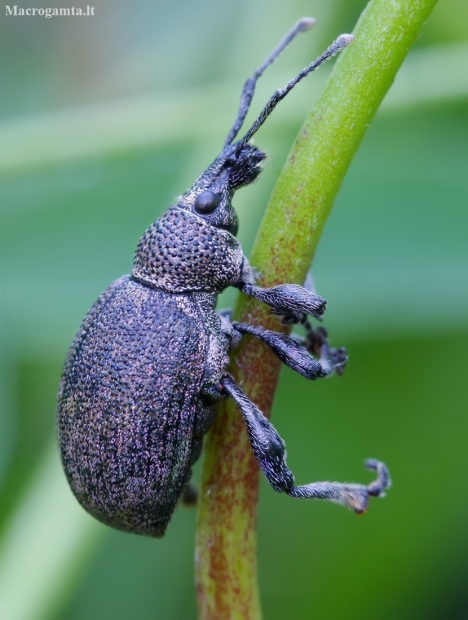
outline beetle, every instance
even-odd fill
[[[249,108],[258,78],[294,37],[314,24],[311,18],[300,19],[244,86],[238,113],[221,153],[185,194],[145,231],[137,246],[131,274],[115,281],[99,298],[87,314],[71,346],[62,375],[58,401],[58,433],[62,462],[69,484],[80,504],[97,519],[118,529],[159,538],[163,536],[179,499],[191,499],[191,467],[200,455],[203,439],[213,420],[213,403],[228,396],[235,400],[244,418],[252,448],[261,469],[274,490],[298,498],[329,499],[362,513],[366,510],[369,496],[383,495],[391,480],[384,464],[371,458],[365,465],[377,472],[377,478],[368,485],[323,482],[297,486],[285,460],[285,444],[273,426],[227,372],[228,352],[248,333],[264,342],[285,364],[310,380],[344,370],[346,350],[329,348],[324,328],[313,329],[307,317],[322,317],[327,302],[308,287],[290,283],[261,289],[237,239],[238,217],[230,202],[236,190],[253,182],[261,172],[265,154],[249,141],[277,104],[302,79],[353,40],[352,35],[341,35],[326,51],[273,96],[242,139],[235,141]],[[217,295],[231,285],[267,305],[284,323],[305,325],[305,340],[230,320],[229,313],[215,311]]]

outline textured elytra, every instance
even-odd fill
[[[67,360],[60,389],[58,427],[62,451],[62,459],[69,482],[79,502],[98,519],[119,529],[155,536],[163,534],[184,485],[190,476],[190,466],[200,452],[202,433],[196,433],[197,426],[203,428],[203,418],[208,412],[198,396],[203,378],[209,343],[208,329],[194,329],[193,320],[198,311],[196,302],[187,297],[167,296],[124,277],[117,281],[102,295],[86,318],[75,340]]]

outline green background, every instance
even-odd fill
[[[196,617],[193,563],[195,512],[179,508],[164,540],[155,541],[113,531],[93,521],[76,504],[60,470],[54,436],[55,397],[62,364],[71,341],[87,309],[110,282],[130,270],[133,252],[140,235],[216,156],[233,121],[242,84],[290,25],[304,14],[319,18],[313,33],[302,35],[261,80],[249,120],[253,120],[268,96],[301,69],[339,33],[352,30],[364,1],[197,0],[170,2],[98,0],[94,18],[0,18],[0,619],[5,620],[71,620],[145,618],[184,620]],[[262,485],[259,513],[259,580],[265,619],[468,619],[467,449],[468,251],[468,5],[462,0],[440,0],[370,129],[348,173],[323,236],[314,265],[315,285],[329,303],[326,320],[334,344],[347,346],[351,360],[344,376],[312,384],[284,369],[272,417],[287,444],[289,464],[301,484],[315,480],[369,481],[362,462],[367,456],[382,459],[390,466],[394,485],[384,500],[373,500],[368,514],[360,518],[332,504],[295,501]],[[247,254],[275,179],[306,114],[323,86],[329,66],[307,79],[280,105],[254,141],[269,154],[265,171],[256,184],[239,192],[234,201],[241,220],[239,237]],[[57,4],[24,3],[20,6],[72,6],[63,0]],[[219,305],[231,305],[234,293],[226,292]]]

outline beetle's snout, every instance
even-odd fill
[[[233,162],[230,171],[229,181],[231,186],[234,190],[251,183],[256,179],[263,169],[262,163],[266,158],[265,153],[255,146],[250,144],[242,145],[240,152],[236,154],[236,158]]]

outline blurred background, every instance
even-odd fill
[[[366,0],[223,0],[134,0],[96,0],[94,17],[0,17],[0,617],[4,620],[115,620],[131,617],[183,620],[196,618],[193,560],[195,512],[178,509],[165,539],[157,541],[119,533],[97,523],[76,505],[59,466],[54,429],[56,391],[65,355],[84,314],[107,284],[131,269],[133,252],[140,235],[217,155],[235,116],[242,84],[298,17],[311,14],[319,20],[313,32],[300,37],[260,81],[249,123],[275,88],[282,86],[340,33],[352,30]],[[272,418],[287,444],[289,463],[300,484],[314,480],[371,480],[362,467],[365,457],[378,457],[390,465],[394,486],[384,500],[375,501],[362,519],[329,503],[298,502],[262,486],[259,514],[259,577],[265,619],[468,619],[467,371],[468,249],[468,4],[463,0],[440,0],[371,127],[346,178],[317,253],[313,271],[318,291],[330,302],[326,321],[334,344],[348,346],[350,361],[346,376],[312,384],[284,369]],[[237,193],[234,203],[240,215],[240,240],[248,254],[271,189],[303,120],[319,94],[331,66],[327,65],[296,88],[255,138],[270,157],[260,182]],[[26,0],[20,6],[73,6],[68,0],[41,4]],[[231,291],[221,298],[222,307],[233,303]]]

